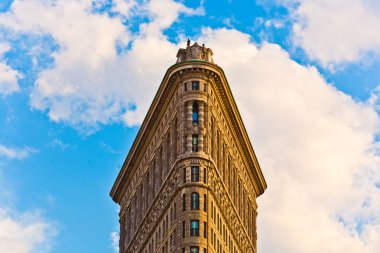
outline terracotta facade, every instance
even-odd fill
[[[256,198],[266,190],[266,183],[250,142],[223,71],[212,59],[212,50],[196,43],[192,45],[188,42],[187,48],[178,50],[177,63],[168,69],[157,93],[111,191],[111,196],[120,206],[120,253],[140,252],[147,253],[158,252],[163,253],[172,252],[181,253],[212,252],[229,253],[257,253],[257,236],[256,229],[257,208]]]

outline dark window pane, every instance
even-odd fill
[[[193,81],[192,84],[192,90],[199,90],[199,81]]]
[[[191,181],[194,182],[199,182],[199,167],[197,166],[192,166],[191,169]]]
[[[198,135],[193,135],[192,138],[192,152],[198,152]]]
[[[199,194],[195,192],[191,194],[191,209],[194,210],[199,210]]]
[[[190,235],[193,236],[199,236],[199,220],[191,220],[190,229]]]
[[[199,247],[190,247],[190,253],[199,253]]]
[[[193,103],[192,118],[193,123],[197,124],[198,122],[198,117],[199,109],[198,104],[199,103],[195,102]]]
[[[208,195],[204,194],[204,211],[207,211],[207,196]]]

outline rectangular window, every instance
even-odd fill
[[[199,166],[192,166],[191,169],[191,182],[199,182]]]
[[[207,222],[204,222],[204,238],[207,238]]]
[[[199,253],[199,247],[192,247],[194,246],[190,247],[190,253]]]
[[[214,220],[214,216],[213,207],[213,201],[211,201],[211,216],[212,220]]]
[[[238,178],[238,182],[237,186],[238,190],[237,196],[238,204],[238,212],[240,215],[241,217],[241,192],[240,181]]]
[[[187,83],[184,83],[184,91],[187,91]]]
[[[190,229],[190,235],[193,236],[199,236],[199,220],[191,220]]]
[[[186,168],[183,168],[183,183],[186,183]]]
[[[193,81],[192,84],[192,90],[199,90],[199,81]]]
[[[193,135],[192,138],[192,152],[198,152],[198,135]]]
[[[186,236],[186,232],[185,234],[186,230],[186,223],[184,220],[182,223],[182,236],[183,238]]]
[[[207,196],[208,195],[204,194],[204,210],[206,213],[207,209]]]
[[[193,192],[191,195],[191,200],[190,207],[191,205],[191,210],[199,210],[199,194],[197,192]]]
[[[207,183],[207,168],[203,168],[203,181],[206,185]]]
[[[183,211],[186,211],[186,194],[181,195],[184,196],[181,198],[183,198],[182,202],[183,201],[182,205],[183,203]]]
[[[193,104],[192,113],[192,120],[193,124],[198,124],[199,116],[199,109],[198,102],[194,102]]]

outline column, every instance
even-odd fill
[[[123,246],[125,243],[126,238],[125,235],[125,230],[126,226],[125,221],[125,216],[126,216],[124,212],[122,216],[120,219],[120,235],[119,246],[121,251],[123,252],[124,248]]]
[[[145,182],[145,213],[147,212],[149,204],[150,187],[149,182],[150,184],[149,179],[150,175],[149,170],[150,169],[149,166],[146,173]]]
[[[215,145],[216,141],[216,120],[213,116],[212,118],[211,121],[211,145],[210,149],[213,160],[215,161],[216,157],[216,147],[215,149],[216,143]]]
[[[169,131],[166,135],[165,133],[162,140],[161,160],[162,161],[161,166],[162,164],[162,170],[163,174],[162,179],[163,181],[166,177],[168,169],[168,150],[167,148],[168,136],[170,133],[170,129],[169,127]]]
[[[203,139],[204,117],[204,103],[200,101],[199,102],[199,108],[198,117],[199,117],[198,121],[199,127],[198,126],[199,132],[198,130],[199,135],[198,137],[199,145],[198,143],[199,152],[204,152],[204,143]]]
[[[192,130],[191,132],[192,126],[192,101],[188,101],[187,110],[187,127],[185,131],[187,138],[186,152],[191,152],[192,150]]]
[[[221,170],[221,133],[218,129],[217,132],[217,148],[216,146],[217,160],[216,158],[217,169],[219,172],[220,174]]]
[[[143,199],[144,191],[143,186],[144,188],[143,181],[145,180],[142,180],[139,188],[139,210],[138,208],[139,212],[139,221],[138,226],[141,222],[143,217],[143,212],[144,208],[143,203],[144,205]]]
[[[177,147],[178,131],[177,133],[178,121],[176,117],[174,120],[172,132],[172,145],[171,149],[172,157],[172,163],[174,163],[177,157]]]
[[[187,126],[187,107],[185,102],[181,104],[181,108],[180,127],[180,150],[181,154],[184,154],[186,152],[187,148],[187,136],[186,132]]]
[[[157,189],[156,191],[157,186],[155,185],[157,185],[156,181],[157,177],[157,173],[156,160],[157,157],[155,157],[152,163],[152,188],[153,192],[152,197],[152,201],[153,201],[156,195]]]
[[[156,156],[157,158],[156,168],[158,177],[157,186],[157,192],[156,190],[157,194],[162,184],[162,172],[163,174],[162,166],[162,161],[161,148],[160,146],[157,150]]]

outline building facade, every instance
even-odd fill
[[[180,253],[257,253],[257,236],[256,229],[257,208],[256,198],[266,190],[266,183],[224,74],[223,70],[213,62],[211,49],[188,41],[187,47],[178,51],[176,63],[168,69],[111,191],[111,198],[120,205],[120,253],[152,253],[156,252],[165,253],[171,252]]]

